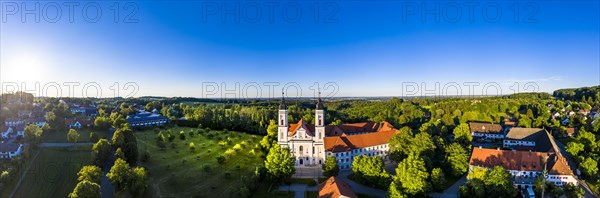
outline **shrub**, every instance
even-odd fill
[[[179,137],[181,140],[185,140],[186,138],[185,136],[185,132],[184,131],[180,131],[179,136]]]
[[[239,150],[237,151],[242,150],[242,146],[239,144],[235,144],[237,145],[234,145],[233,149],[235,150]]]
[[[308,186],[316,186],[317,184],[315,180],[313,179],[312,179],[308,182]]]
[[[223,164],[224,163],[226,159],[225,156],[221,155],[220,155],[218,156],[217,157],[217,161],[219,164]]]
[[[190,142],[189,145],[189,149],[193,151],[195,150],[195,144],[192,142]]]
[[[170,133],[168,133],[167,137],[170,142],[172,142],[175,138],[175,136]]]
[[[194,137],[195,134],[194,131],[189,131],[188,133],[190,137]]]
[[[225,152],[225,156],[229,158],[230,158],[235,154],[235,150],[231,149],[227,149]]]
[[[223,129],[224,134],[225,133],[228,133],[229,132],[228,129]]]
[[[210,132],[211,130],[211,129],[207,127],[208,128],[205,128],[206,133],[207,132]]]
[[[219,143],[218,144],[223,147],[225,147],[228,143],[225,141],[219,141]]]

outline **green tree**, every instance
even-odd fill
[[[598,172],[598,162],[592,158],[591,157],[587,157],[581,162],[579,166],[582,171],[587,177],[591,177],[596,175]]]
[[[92,160],[96,165],[101,166],[105,163],[108,158],[110,154],[112,149],[110,144],[107,139],[101,139],[93,145],[92,150]]]
[[[277,139],[278,133],[277,135],[278,127],[277,122],[274,120],[270,120],[267,129],[267,135],[263,137],[263,138],[260,143],[261,143],[261,145],[265,150],[269,150],[272,144],[277,141]]]
[[[573,156],[578,156],[580,152],[584,151],[585,147],[583,144],[575,142],[572,141],[572,142],[567,143],[566,148],[565,150],[570,154]]]
[[[270,176],[277,181],[281,181],[290,177],[295,173],[295,159],[290,152],[289,148],[280,148],[279,144],[274,144],[270,149],[265,162],[265,167]]]
[[[451,174],[456,177],[460,176],[467,172],[469,165],[468,163],[469,157],[466,150],[459,144],[457,143],[451,143],[445,150],[447,163],[451,169]]]
[[[511,173],[500,166],[496,166],[489,171],[487,176],[484,182],[486,186],[486,190],[487,194],[496,196],[501,197],[515,197],[518,192],[514,185],[513,180]]]
[[[70,198],[98,198],[101,196],[100,185],[87,180],[82,180],[84,181],[79,182],[74,189],[68,196]]]
[[[419,157],[415,155],[409,155],[407,158],[400,162],[396,170],[396,175],[393,179],[394,186],[403,188],[401,191],[410,196],[412,196],[425,193],[427,189],[427,181],[429,174],[425,168],[425,162]]]
[[[110,127],[111,126],[111,122],[109,118],[107,117],[102,116],[98,116],[94,121],[94,126],[98,129],[102,131],[107,131]]]
[[[117,148],[117,150],[116,150],[114,155],[116,159],[117,158],[126,160],[126,159],[125,155],[121,148]]]
[[[464,123],[461,123],[460,125],[456,127],[453,131],[455,141],[460,143],[464,146],[469,145],[471,142],[473,138],[471,135],[470,130],[468,124]]]
[[[25,141],[32,143],[39,143],[40,140],[43,133],[43,130],[38,126],[34,124],[29,124],[31,125],[26,126],[24,130]]]
[[[68,142],[77,143],[78,139],[80,136],[80,134],[74,129],[69,129],[69,132],[67,134],[67,140]]]
[[[78,182],[79,180],[80,182],[86,180],[95,183],[100,183],[100,180],[103,173],[100,167],[93,165],[86,165],[88,166],[83,166],[77,174],[78,178]]]
[[[446,181],[445,176],[441,168],[435,168],[432,170],[431,177],[431,182],[435,190],[439,191],[444,190],[444,188]]]
[[[339,172],[339,166],[338,166],[336,158],[332,155],[331,155],[326,158],[325,162],[322,167],[324,176],[326,177],[337,176]]]
[[[94,143],[96,143],[100,138],[98,134],[99,133],[94,132],[90,132],[90,137],[89,137],[91,142]]]
[[[115,161],[115,163],[111,168],[108,174],[106,175],[113,185],[118,190],[124,190],[130,177],[131,173],[130,166],[125,160],[118,158]]]
[[[132,170],[131,175],[130,182],[129,180],[130,186],[131,193],[138,196],[143,194],[147,188],[148,187],[146,170],[142,167],[137,167]]]

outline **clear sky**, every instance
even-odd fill
[[[3,92],[19,89],[47,96],[125,96],[258,97],[279,96],[283,86],[291,96],[313,97],[316,82],[325,96],[401,96],[474,94],[496,94],[495,88],[485,89],[498,84],[503,94],[519,91],[551,91],[562,88],[600,85],[600,6],[598,1],[546,1],[516,4],[512,1],[464,2],[451,3],[444,1],[369,1],[357,0],[335,1],[282,1],[173,1],[153,0],[130,3],[113,1],[56,2],[52,1],[4,1],[0,3],[0,74]],[[80,85],[69,89],[74,82]],[[300,95],[293,86],[302,90]],[[100,95],[94,87],[102,90]]]

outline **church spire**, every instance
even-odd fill
[[[285,95],[283,91],[282,92],[282,98],[281,102],[279,106],[279,110],[286,110],[287,108],[287,106],[285,102],[285,97],[284,97]]]
[[[319,90],[318,94],[318,98],[316,106],[316,110],[322,110],[324,109],[323,104],[322,105],[320,94],[321,96],[321,92]]]

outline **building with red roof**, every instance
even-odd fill
[[[285,148],[289,148],[296,158],[296,166],[320,166],[325,160],[325,156],[334,155],[338,161],[338,165],[343,169],[350,168],[354,156],[362,155],[373,156],[380,156],[386,160],[388,152],[388,142],[397,131],[390,123],[386,122],[377,123],[373,122],[367,122],[333,125],[325,125],[325,111],[323,107],[321,99],[319,98],[316,106],[315,115],[315,123],[311,124],[301,119],[296,124],[288,124],[287,106],[283,98],[279,107],[278,132],[278,144]]]
[[[352,190],[351,186],[350,186],[345,182],[333,176],[328,179],[319,185],[318,191],[319,193],[319,198],[356,198],[358,197]]]

